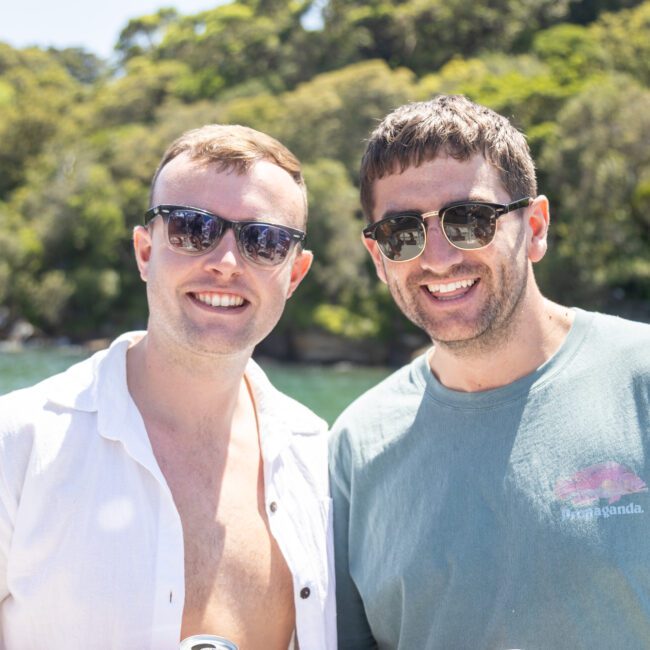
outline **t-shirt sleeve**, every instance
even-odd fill
[[[348,538],[349,532],[349,469],[336,444],[332,444],[330,456],[330,486],[334,507],[334,538],[335,558],[338,646],[339,650],[369,650],[378,648],[367,619],[363,602],[349,570]]]

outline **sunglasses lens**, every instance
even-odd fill
[[[169,244],[174,248],[190,254],[200,254],[211,248],[222,234],[222,226],[218,221],[209,215],[191,210],[178,209],[171,213],[168,218],[167,230]]]
[[[494,209],[486,205],[472,204],[449,207],[445,210],[443,216],[443,228],[446,236],[451,243],[458,248],[466,250],[481,248],[486,246],[493,240],[496,230],[496,217]]]
[[[414,216],[399,216],[382,221],[375,229],[375,237],[381,251],[390,261],[406,261],[416,258],[422,251],[425,245],[425,228],[422,220]]]
[[[270,266],[279,264],[286,258],[291,248],[292,240],[291,234],[281,227],[267,224],[247,224],[240,232],[239,241],[242,253],[250,260],[258,264]]]

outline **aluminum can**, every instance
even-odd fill
[[[194,635],[181,641],[180,650],[238,650],[238,646],[225,638],[213,635],[202,634],[200,635]]]

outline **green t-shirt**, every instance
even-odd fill
[[[447,389],[434,378],[423,355],[359,398],[335,423],[331,441],[331,485],[334,503],[339,641],[340,650],[372,648],[408,650],[488,650],[633,649],[650,648],[650,398],[650,326],[577,309],[574,324],[560,350],[537,371],[509,385],[485,392],[465,393]]]

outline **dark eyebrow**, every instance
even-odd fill
[[[406,214],[413,215],[420,215],[430,212],[435,212],[432,210],[404,209],[398,210],[389,210],[384,213],[378,221],[379,221],[397,216]],[[489,200],[480,195],[471,195],[466,198],[461,198],[449,201],[439,208],[436,212],[440,211],[452,204],[465,202],[472,203],[493,203]]]
[[[383,213],[383,214],[378,221],[402,215],[422,215],[424,211],[413,209],[401,209],[399,210],[389,210]]]

